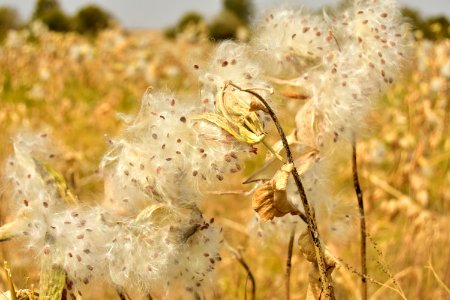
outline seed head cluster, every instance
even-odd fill
[[[351,226],[353,213],[331,190],[331,170],[338,152],[342,152],[366,125],[365,120],[375,98],[396,79],[399,68],[406,62],[410,42],[407,27],[403,22],[398,5],[392,0],[355,1],[352,6],[333,15],[317,15],[306,10],[280,9],[270,12],[256,23],[256,32],[249,44],[242,44],[228,41],[219,44],[208,63],[194,65],[201,84],[200,96],[194,101],[169,92],[149,90],[143,97],[137,116],[124,117],[125,126],[117,137],[110,139],[110,147],[100,163],[104,181],[104,202],[96,206],[82,205],[71,193],[60,174],[50,167],[54,148],[46,134],[19,134],[14,143],[14,154],[7,162],[6,173],[12,188],[12,197],[17,205],[17,230],[40,255],[50,257],[67,273],[67,289],[72,295],[81,294],[84,287],[99,279],[121,289],[138,288],[146,293],[161,292],[181,283],[187,291],[194,292],[209,282],[216,264],[221,260],[219,249],[222,239],[221,229],[214,227],[214,219],[206,221],[198,205],[206,193],[242,169],[242,158],[256,153],[256,145],[265,139],[268,118],[253,92],[267,99],[273,91],[270,81],[296,88],[306,99],[296,113],[294,130],[289,138],[308,198],[314,207],[318,218],[341,238]],[[300,199],[296,188],[289,179],[287,198],[296,209],[301,210]],[[276,222],[282,226],[299,224],[298,216],[286,215]]]
[[[321,16],[302,9],[279,9],[267,13],[257,28],[255,36],[251,44],[257,60],[263,68],[262,75],[273,79],[276,83],[293,88],[306,99],[296,114],[294,137],[291,147],[297,152],[297,165],[308,165],[302,176],[308,198],[314,206],[319,219],[329,221],[328,229],[341,239],[349,229],[354,218],[354,211],[343,208],[348,206],[330,191],[331,175],[330,170],[338,159],[342,159],[342,153],[349,153],[349,144],[368,126],[366,119],[374,101],[397,77],[400,71],[407,61],[412,43],[407,24],[403,20],[398,3],[391,0],[371,0],[367,1],[355,1],[346,9],[329,14],[325,10]],[[300,208],[299,197],[291,179],[290,200]],[[314,159],[312,164],[308,161],[307,157]]]

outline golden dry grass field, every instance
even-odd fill
[[[136,113],[142,96],[148,87],[174,90],[189,97],[197,97],[199,85],[193,66],[194,62],[207,60],[214,46],[204,38],[187,34],[169,41],[159,32],[128,32],[118,29],[103,32],[95,41],[73,34],[56,34],[36,25],[29,29],[10,33],[0,48],[0,160],[2,167],[12,152],[11,140],[19,130],[28,129],[49,132],[58,145],[57,156],[53,159],[54,167],[59,170],[83,203],[94,203],[102,200],[103,184],[98,172],[99,161],[107,148],[108,137],[118,133],[122,125],[116,113]],[[358,144],[360,178],[365,199],[367,224],[370,237],[368,244],[368,267],[370,277],[385,285],[369,283],[369,299],[403,299],[390,288],[394,277],[407,299],[450,299],[450,39],[437,42],[419,41],[415,44],[414,55],[404,76],[383,95],[372,113],[364,137]],[[285,299],[285,267],[289,232],[270,231],[263,241],[251,225],[253,218],[250,197],[242,193],[251,188],[240,183],[258,166],[250,162],[242,175],[217,188],[229,194],[213,193],[206,196],[203,205],[207,218],[215,217],[216,223],[223,227],[226,242],[239,250],[256,278],[256,299]],[[212,287],[204,291],[206,299],[244,299],[247,273],[225,246],[221,252],[223,259],[218,267]],[[38,287],[37,254],[25,249],[19,239],[0,243],[0,261],[8,261],[17,289]],[[351,234],[328,243],[334,253],[347,264],[359,270],[359,231],[357,222]],[[337,299],[359,299],[360,277],[345,267],[339,267],[334,273]],[[294,245],[291,285],[291,299],[303,299],[306,292],[309,266]],[[333,171],[336,189],[357,210],[357,202],[353,191],[351,168],[345,160]],[[286,127],[292,127],[294,120],[288,118],[289,107],[296,107],[298,101],[276,95],[277,107]],[[0,221],[5,224],[12,217],[6,190],[0,190]],[[114,291],[98,288],[88,299],[119,299]],[[0,291],[8,290],[4,275],[0,281]],[[0,177],[4,176],[4,168],[0,168]],[[132,299],[134,291],[127,291]]]

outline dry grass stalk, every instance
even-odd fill
[[[291,274],[292,260],[293,248],[295,236],[295,227],[293,227],[290,237],[289,241],[288,250],[288,254],[286,264],[286,283],[285,281],[286,287],[286,299],[289,300],[290,298],[290,280]]]
[[[293,167],[292,163],[283,166],[274,176],[271,180],[265,183],[254,192],[252,198],[252,204],[253,208],[259,215],[262,221],[272,220],[275,217],[281,217],[289,213],[294,215],[300,213],[288,200],[286,191],[288,178]]]
[[[360,244],[361,266],[361,272],[363,275],[361,278],[361,300],[367,300],[367,284],[366,280],[367,270],[366,245],[366,224],[364,208],[363,196],[359,181],[358,174],[357,160],[356,141],[355,137],[353,137],[352,150],[352,169],[354,186],[357,198],[359,210],[360,218]]]
[[[438,282],[441,287],[446,291],[449,296],[450,296],[450,288],[447,286],[436,272],[431,262],[431,259],[430,259],[427,267],[432,273],[435,278]]]
[[[250,280],[252,286],[251,291],[251,300],[254,300],[256,296],[256,284],[255,279],[251,270],[240,252],[231,246],[231,245],[227,244],[229,250],[233,255],[239,263],[240,263],[247,273],[247,277],[246,282],[246,284],[248,279],[249,280]],[[244,299],[247,299],[247,284],[246,285],[245,283]]]

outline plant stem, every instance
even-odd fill
[[[361,300],[367,300],[367,283],[366,278],[367,274],[366,253],[366,228],[364,207],[362,190],[361,189],[358,176],[357,162],[356,139],[357,138],[353,137],[352,150],[352,164],[353,178],[354,186],[358,202],[359,211],[360,217],[360,231],[361,239],[360,243],[361,267],[361,272],[363,275],[361,278]]]
[[[323,290],[325,294],[325,299],[335,299],[334,288],[331,281],[327,276],[326,269],[325,256],[322,250],[319,234],[315,217],[308,202],[304,188],[297,170],[295,166],[293,158],[285,133],[281,126],[275,113],[265,99],[257,93],[251,90],[243,89],[233,83],[229,83],[241,91],[244,91],[250,93],[262,102],[266,108],[268,113],[275,124],[287,155],[288,161],[294,165],[292,172],[293,177],[302,201],[303,206],[307,221],[308,231],[313,242],[315,251],[317,266],[318,266]]]
[[[288,254],[286,264],[286,300],[290,300],[290,281],[291,273],[292,261],[293,247],[295,235],[295,231],[296,227],[294,226],[291,232],[288,248]]]
[[[255,300],[256,292],[256,283],[253,274],[250,269],[250,268],[239,251],[235,249],[230,245],[227,245],[230,251],[235,257],[237,260],[247,272],[247,279],[249,279],[252,285],[251,296],[251,300]],[[245,300],[247,295],[247,290],[245,287]]]

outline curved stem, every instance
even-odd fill
[[[367,274],[366,251],[366,228],[364,207],[362,190],[361,189],[358,176],[357,163],[356,139],[353,135],[352,150],[352,166],[353,178],[354,186],[358,202],[359,211],[360,215],[360,231],[361,239],[360,243],[361,267],[361,272],[363,275],[361,278],[361,300],[367,300],[367,283],[366,278]]]
[[[326,273],[326,269],[325,256],[322,250],[319,234],[315,217],[307,199],[304,187],[301,181],[300,176],[296,168],[290,148],[285,133],[281,126],[275,113],[265,99],[257,93],[251,90],[243,89],[233,83],[229,83],[238,89],[249,93],[256,97],[266,108],[268,113],[275,124],[279,135],[282,141],[289,163],[293,163],[294,167],[292,173],[295,183],[298,189],[303,206],[307,221],[308,231],[313,242],[316,256],[316,260],[320,275],[322,285],[325,295],[325,299],[335,299],[334,292],[334,288]]]
[[[290,300],[290,281],[291,273],[292,261],[293,247],[295,235],[295,231],[296,227],[294,226],[291,232],[288,248],[288,254],[286,264],[286,300]]]
[[[235,249],[230,245],[227,245],[230,251],[235,257],[239,263],[240,263],[247,273],[247,277],[246,281],[249,279],[252,285],[251,294],[251,300],[255,300],[256,292],[256,284],[255,279],[252,272],[250,268],[239,251]],[[244,293],[245,299],[247,296],[247,288],[245,288],[245,295]]]

